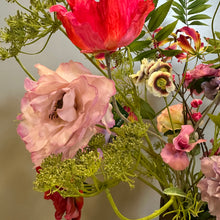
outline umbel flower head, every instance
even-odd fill
[[[113,114],[108,111],[110,97],[115,94],[114,82],[102,76],[92,75],[89,70],[85,68],[82,64],[71,61],[70,62],[61,64],[55,72],[39,64],[37,66],[40,77],[38,81],[33,81],[27,78],[25,81],[25,88],[27,91],[21,102],[21,110],[22,114],[17,117],[21,121],[16,130],[26,144],[27,150],[31,153],[32,161],[36,166],[40,165],[43,159],[52,154],[62,153],[64,158],[72,158],[78,150],[86,147],[91,137],[99,131],[96,128],[96,124],[101,124],[111,128],[114,124]]]
[[[50,12],[57,12],[57,16],[65,28],[68,36],[72,42],[84,52],[90,53],[110,51],[114,51],[118,48],[128,45],[140,34],[146,18],[149,13],[155,8],[152,0],[102,0],[97,1],[93,0],[67,0],[67,1],[72,11],[67,11],[66,7],[59,5],[55,5],[50,8]]]

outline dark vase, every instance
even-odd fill
[[[159,220],[172,220],[172,219],[175,215],[175,213],[167,214],[165,214],[171,211],[172,211],[172,206],[163,213],[159,216]],[[160,207],[162,207],[165,203],[164,199],[161,197],[160,202]]]

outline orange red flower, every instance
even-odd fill
[[[122,0],[124,1],[116,0],[102,0],[98,1],[90,0],[67,0],[67,1],[72,11],[67,11],[66,7],[59,5],[55,5],[50,8],[50,12],[57,12],[57,17],[61,21],[67,32],[67,34],[73,44],[80,48],[84,52],[89,53],[110,51],[114,51],[118,48],[128,45],[139,35],[141,31],[147,16],[154,8],[153,0]]]

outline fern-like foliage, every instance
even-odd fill
[[[220,32],[218,32],[216,31],[213,36],[213,38],[205,38],[208,44],[208,46],[206,50],[206,52],[210,53],[211,54],[215,54],[217,57],[214,58],[204,62],[204,63],[208,64],[212,64],[212,67],[215,68],[220,68]]]
[[[210,7],[212,6],[206,3],[210,0],[181,0],[177,1],[173,1],[172,5],[174,6],[172,8],[176,15],[173,16],[178,19],[186,25],[188,26],[193,25],[206,25],[205,23],[200,21],[201,20],[210,19],[211,17],[203,13],[201,12],[203,12]]]

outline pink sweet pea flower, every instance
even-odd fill
[[[31,154],[32,160],[35,166],[39,166],[44,158],[52,154],[62,153],[64,159],[73,157],[78,150],[86,147],[91,137],[99,131],[96,128],[96,124],[103,124],[107,127],[112,127],[114,124],[113,115],[110,111],[111,106],[109,104],[110,97],[115,94],[116,90],[113,81],[101,76],[92,75],[89,70],[85,68],[82,64],[71,61],[70,62],[61,64],[55,72],[39,64],[37,66],[40,77],[37,83],[27,78],[25,81],[25,88],[27,91],[21,102],[21,115],[17,118],[21,121],[16,130],[26,144],[27,149]]]
[[[155,8],[152,0],[122,0],[124,1],[116,0],[102,0],[98,1],[92,0],[67,0],[67,1],[72,11],[67,11],[66,7],[59,5],[55,5],[50,8],[50,12],[57,12],[57,17],[61,21],[67,32],[67,34],[73,44],[80,48],[83,52],[90,53],[99,52],[114,51],[118,48],[128,45],[140,34],[146,18],[149,13]]]
[[[169,143],[165,145],[161,152],[161,156],[164,162],[168,164],[169,166],[175,170],[184,170],[189,164],[189,160],[186,152],[190,152],[198,143],[204,142],[207,140],[201,139],[197,140],[196,142],[190,143],[190,135],[194,130],[194,128],[190,125],[182,125],[181,131],[180,132],[178,136],[173,139],[173,143]]]
[[[175,145],[171,143],[167,143],[163,149],[162,150],[160,154],[164,162],[168,164],[169,166],[175,170],[184,170],[189,164],[189,160],[187,155],[186,152],[182,151],[176,150]]]
[[[173,143],[176,149],[180,151],[190,152],[195,146],[199,143],[205,142],[207,140],[201,139],[197,140],[196,142],[190,143],[190,134],[193,133],[194,129],[192,126],[193,125],[182,125],[181,128],[181,130],[178,136],[173,139]]]

